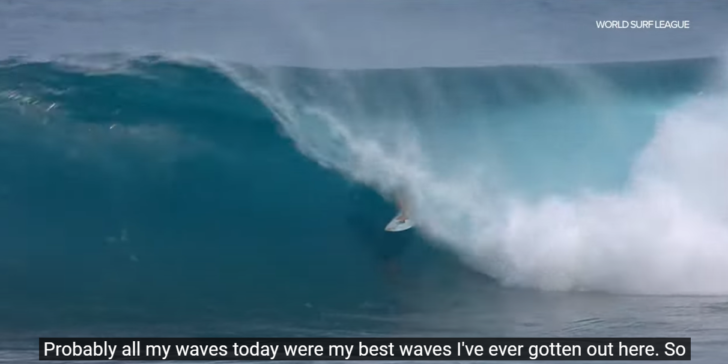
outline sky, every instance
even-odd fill
[[[137,55],[197,56],[244,63],[342,68],[383,68],[441,66],[471,66],[504,64],[582,62],[685,58],[722,55],[728,42],[728,2],[711,0],[519,0],[186,0],[73,0],[55,1],[33,0],[0,0],[0,58],[26,56],[39,58],[107,53],[121,53]],[[691,29],[597,29],[596,20],[689,20]]]

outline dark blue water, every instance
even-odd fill
[[[652,34],[653,53],[644,50],[645,33],[596,33],[608,40],[635,38],[631,51],[615,50],[609,57],[575,34],[593,32],[595,18],[658,15],[648,6],[621,5],[615,10],[544,3],[541,13],[496,2],[422,6],[398,28],[387,20],[401,5],[363,4],[362,16],[383,19],[381,33],[423,57],[419,66],[384,44],[368,46],[355,29],[335,40],[316,37],[315,19],[352,14],[324,1],[246,9],[263,17],[287,19],[310,32],[307,39],[287,39],[276,25],[258,29],[268,40],[255,40],[246,29],[259,22],[217,3],[205,8],[172,0],[155,6],[105,1],[94,11],[74,3],[46,5],[8,1],[0,3],[0,20],[6,19],[0,65],[0,362],[35,361],[37,336],[538,336],[692,336],[694,362],[718,364],[727,353],[728,238],[725,159],[728,155],[725,63],[711,35],[726,7],[716,3],[691,6],[669,1],[660,16],[688,14],[696,25],[692,31]],[[491,40],[508,58],[443,42],[477,23],[465,14],[484,12],[484,7],[503,10],[523,25],[549,18],[549,36],[514,25],[511,40]],[[406,196],[418,227],[396,235],[382,230],[397,212],[393,198]],[[558,64],[542,46],[545,38],[593,48],[580,57],[570,52]],[[448,48],[444,59],[411,42],[413,32],[429,22],[438,30],[431,46]],[[154,28],[145,18],[157,13],[168,16],[145,38],[126,28],[132,23]],[[249,52],[237,46],[222,58],[214,50],[233,43],[223,30],[237,29]],[[432,15],[448,9],[464,26],[445,26]],[[345,54],[347,36],[359,42],[358,53]],[[514,52],[517,41],[535,45],[528,54]],[[187,16],[189,28],[174,28]],[[271,66],[283,63],[318,67]],[[383,55],[371,64],[369,54]],[[88,34],[88,43],[73,34]],[[451,67],[424,67],[440,62]]]

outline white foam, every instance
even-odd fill
[[[404,186],[411,192],[419,228],[435,241],[455,251],[471,266],[493,276],[505,284],[552,290],[594,290],[625,293],[672,294],[728,294],[728,204],[728,99],[724,93],[712,92],[704,93],[664,115],[653,137],[635,161],[626,188],[611,192],[585,192],[569,196],[547,195],[535,200],[526,200],[493,188],[492,183],[484,183],[482,169],[443,175],[434,169],[421,149],[417,133],[368,134],[355,129],[356,121],[348,120],[334,111],[313,105],[295,108],[281,89],[272,83],[262,87],[246,84],[246,88],[258,94],[280,117],[284,128],[304,152],[327,167],[336,168],[352,178],[375,187],[386,194]],[[330,132],[326,139],[306,131],[318,126]],[[347,154],[334,157],[330,151],[346,145]],[[390,140],[393,135],[401,136],[393,148]],[[391,125],[405,125],[392,120]]]

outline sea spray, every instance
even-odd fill
[[[422,74],[405,79],[407,87],[385,90],[355,77],[325,75],[309,86],[329,88],[318,95],[310,89],[303,98],[299,90],[289,88],[292,75],[258,68],[257,75],[276,74],[256,81],[241,72],[241,85],[259,96],[272,109],[277,111],[285,130],[303,152],[324,165],[381,191],[386,196],[405,188],[411,196],[420,231],[462,256],[473,267],[497,278],[504,284],[558,290],[598,290],[635,293],[728,293],[722,261],[728,257],[727,227],[721,218],[726,211],[715,185],[723,185],[724,175],[706,175],[707,171],[721,170],[715,161],[722,160],[727,110],[722,109],[719,95],[692,96],[695,85],[675,77],[671,95],[647,78],[637,90],[623,87],[631,81],[591,68],[545,69],[550,78],[562,81],[549,87],[536,77],[532,82],[517,79],[489,90],[495,94],[469,94],[464,100],[447,99],[452,83],[432,81],[432,75]],[[376,95],[379,90],[399,100],[376,110],[369,105],[384,105]],[[664,177],[653,171],[660,166],[679,167],[678,172]],[[338,104],[329,96],[338,90],[348,96]],[[501,100],[491,108],[474,100]],[[321,130],[337,137],[320,141]],[[382,124],[393,129],[388,135],[380,132]],[[412,107],[421,104],[438,106],[431,108]],[[687,177],[694,184],[680,183]],[[698,168],[698,174],[685,168]]]

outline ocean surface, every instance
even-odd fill
[[[36,362],[38,336],[259,336],[692,337],[692,362],[722,364],[728,356],[728,159],[728,4],[724,1],[599,1],[351,0],[247,1],[123,0],[69,1],[0,0],[0,362]],[[596,29],[596,20],[690,20],[690,29]],[[406,198],[418,227],[402,233],[386,233],[383,228],[396,213],[395,195]]]

